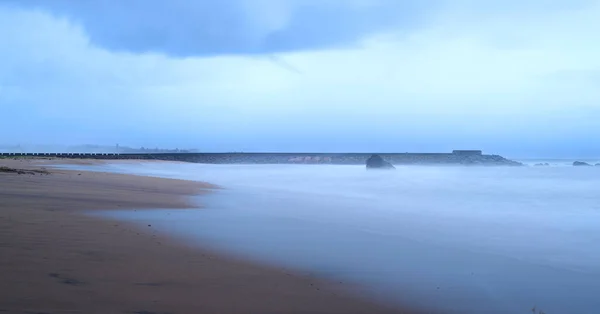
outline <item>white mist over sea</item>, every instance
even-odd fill
[[[360,283],[375,297],[436,307],[448,313],[530,313],[534,306],[548,314],[561,313],[598,313],[600,306],[600,167],[461,167],[399,166],[396,171],[367,171],[361,166],[295,165],[215,165],[168,163],[115,163],[86,169],[129,173],[204,181],[221,185],[224,189],[199,200],[206,208],[198,210],[145,211],[114,213],[116,217],[144,223],[197,243],[263,262],[292,267],[334,280]]]

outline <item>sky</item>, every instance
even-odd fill
[[[0,144],[89,144],[199,149],[203,151],[362,152],[443,152],[455,149],[475,149],[516,157],[600,157],[600,146],[593,146],[600,132],[600,0],[487,0],[128,0],[73,1],[69,0],[0,0]]]

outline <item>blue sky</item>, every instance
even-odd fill
[[[424,0],[179,0],[81,1],[59,0],[0,0],[0,105],[2,116],[0,143],[43,144],[93,144],[198,148],[209,151],[443,151],[459,148],[475,148],[511,156],[600,156],[600,147],[593,144],[600,135],[600,22],[600,1],[583,0],[567,1],[535,0],[526,1]]]

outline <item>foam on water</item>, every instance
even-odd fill
[[[368,172],[356,166],[255,165],[164,164],[109,164],[100,170],[206,181],[227,188],[201,200],[207,208],[196,211],[156,211],[114,214],[121,218],[137,220],[176,233],[185,238],[262,261],[295,267],[336,279],[364,283],[374,295],[435,306],[450,312],[465,313],[529,313],[534,305],[548,313],[595,313],[600,307],[600,214],[600,167],[519,167],[515,168],[475,167],[399,167],[395,172]]]

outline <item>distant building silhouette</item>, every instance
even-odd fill
[[[453,150],[452,154],[463,156],[475,156],[482,155],[482,151],[480,150]]]

